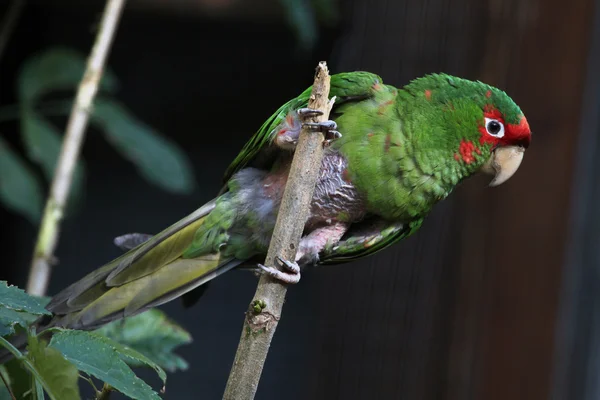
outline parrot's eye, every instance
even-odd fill
[[[489,134],[494,137],[498,138],[502,138],[504,135],[504,127],[503,123],[497,120],[488,118],[485,118],[486,129],[488,133]]]

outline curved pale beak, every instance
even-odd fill
[[[521,146],[505,146],[494,149],[488,161],[481,167],[481,171],[487,174],[494,175],[494,177],[488,185],[493,187],[500,185],[512,177],[519,167],[523,158],[525,149]]]

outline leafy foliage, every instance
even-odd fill
[[[50,314],[37,299],[27,294],[22,290],[14,286],[8,286],[5,281],[0,281],[0,336],[3,336],[14,333],[14,329],[15,325],[19,325],[26,329],[29,324],[40,315],[45,315]]]
[[[79,374],[77,368],[62,355],[58,350],[48,347],[46,343],[35,336],[29,336],[28,357],[41,378],[41,384],[52,399],[61,400],[76,400],[80,399],[78,383]]]
[[[191,335],[181,327],[173,322],[162,312],[156,309],[152,309],[121,321],[115,321],[95,331],[118,342],[138,351],[154,361],[163,368],[170,372],[174,372],[178,369],[184,370],[188,368],[187,362],[172,351],[177,347],[192,342]],[[139,366],[134,362],[129,362],[133,366]]]
[[[54,175],[54,171],[60,154],[62,143],[62,139],[61,135],[56,127],[34,110],[26,107],[22,110],[21,123],[21,128],[22,138],[29,158],[40,166],[47,180],[51,181]],[[76,167],[73,178],[69,201],[72,202],[76,199],[79,199],[83,191],[85,179],[85,169],[83,160],[79,160]]]
[[[41,215],[42,199],[41,188],[36,176],[29,167],[9,146],[0,136],[0,201],[8,208],[23,215],[32,222],[38,221]]]
[[[25,368],[24,368],[19,360],[13,359],[0,367],[0,373],[2,368],[5,368],[4,375],[5,379],[9,379],[9,384],[12,392],[17,399],[23,399],[26,393],[31,390],[31,377]],[[5,387],[5,398],[2,394],[2,386],[0,386],[0,400],[10,399],[8,390]]]
[[[79,84],[85,72],[86,66],[86,59],[80,53],[67,48],[57,47],[33,56],[26,61],[21,69],[18,81],[18,95],[23,104],[30,107],[43,96],[51,92],[63,90],[72,90]],[[115,76],[110,70],[106,70],[103,74],[100,84],[99,91],[114,92],[118,84]]]
[[[132,367],[149,367],[155,370],[164,385],[166,381],[165,369],[172,371],[187,368],[187,363],[172,351],[178,346],[192,341],[189,333],[169,319],[161,311],[153,309],[139,315],[109,324],[93,332],[56,328],[48,329],[52,336],[49,345],[42,339],[32,331],[28,331],[27,351],[24,355],[17,347],[18,340],[12,343],[2,337],[15,333],[15,325],[26,329],[37,317],[50,313],[43,307],[49,299],[32,297],[20,289],[0,281],[0,346],[12,352],[15,358],[0,367],[0,372],[9,382],[12,392],[20,398],[27,392],[30,398],[44,399],[44,392],[52,399],[80,400],[78,383],[80,372],[98,378],[132,399],[160,399],[159,394],[133,373]],[[0,400],[11,397],[0,383]]]
[[[66,330],[55,333],[49,345],[58,350],[81,371],[97,377],[131,398],[144,400],[149,399],[160,399],[157,393],[148,385],[136,376],[126,362],[132,362],[148,366],[155,369],[165,384],[167,375],[158,365],[140,353],[96,333],[72,330]]]
[[[182,150],[179,149],[175,143],[163,137],[134,117],[118,102],[107,99],[98,99],[92,115],[92,120],[102,127],[108,141],[126,158],[133,162],[142,176],[166,190],[177,193],[188,193],[194,188],[194,182],[191,165]]]
[[[19,114],[14,116],[20,120],[21,137],[28,159],[39,166],[47,182],[52,180],[62,144],[61,130],[46,118],[47,114],[64,117],[70,113],[73,95],[85,72],[86,62],[85,56],[71,49],[55,47],[35,55],[26,61],[20,71],[17,84]],[[114,145],[115,149],[134,164],[142,177],[163,190],[184,194],[190,193],[196,187],[193,172],[187,156],[176,144],[137,119],[112,97],[118,87],[117,77],[107,68],[100,83],[99,94],[103,96],[91,110],[91,123],[102,131],[109,142]],[[42,183],[27,161],[23,159],[0,138],[0,202],[10,209],[24,216],[33,223],[37,223],[41,215],[42,203]],[[83,198],[85,182],[85,168],[83,160],[78,160],[69,201],[69,210]],[[63,96],[65,91],[70,92],[70,97],[65,101],[45,101],[46,95]],[[0,107],[0,115],[3,110],[12,106]]]

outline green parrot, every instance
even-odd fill
[[[305,124],[306,117],[318,115],[319,111],[307,108],[311,87],[283,105],[262,125],[225,172],[224,186],[215,198],[156,235],[130,234],[114,239],[117,245],[127,250],[123,255],[87,275],[53,297],[47,308],[54,316],[43,322],[43,327],[59,326],[77,329],[92,329],[114,320],[131,316],[179,297],[205,284],[219,275],[235,268],[249,268],[290,284],[299,282],[301,267],[349,262],[375,253],[414,233],[435,204],[448,196],[461,181],[479,171],[493,175],[491,186],[502,184],[515,173],[531,140],[530,128],[522,111],[506,93],[489,85],[444,74],[430,74],[414,80],[401,89],[385,84],[379,76],[366,71],[332,74],[330,96],[336,98],[329,120],[318,124]],[[282,270],[261,265],[266,255],[296,144],[303,125],[325,133],[324,155],[310,210],[295,260],[279,259]]]

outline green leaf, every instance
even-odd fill
[[[40,382],[44,389],[52,399],[59,400],[76,400],[80,399],[78,383],[79,373],[76,367],[64,358],[62,354],[57,350],[47,346],[45,342],[34,336],[30,336],[29,340],[27,357],[35,368],[43,380]]]
[[[148,385],[136,376],[126,362],[134,361],[143,363],[155,369],[164,383],[166,379],[166,374],[161,368],[146,357],[134,350],[121,345],[97,333],[73,330],[63,330],[54,334],[49,346],[58,350],[80,370],[105,382],[117,390],[134,399],[160,399],[157,393]]]
[[[8,390],[0,380],[0,400],[12,400],[10,394]],[[1,374],[3,372],[1,371],[0,371]]]
[[[55,171],[56,166],[61,150],[63,137],[56,128],[41,116],[31,109],[24,108],[21,114],[21,131],[25,146],[28,152],[28,157],[40,165],[48,181],[52,181]],[[85,178],[85,171],[83,161],[80,159],[75,169],[69,196],[69,209],[72,205],[81,202]]]
[[[25,394],[26,393],[31,390],[31,375],[27,371],[22,365],[20,361],[16,359],[13,359],[3,365],[6,372],[5,376],[8,376],[9,380],[11,389],[13,393],[17,399],[23,399]],[[0,400],[2,397],[0,394]]]
[[[14,329],[15,325],[20,325],[26,329],[31,322],[41,315],[50,315],[50,312],[45,309],[40,299],[29,295],[22,290],[15,286],[8,286],[6,281],[0,281],[0,336],[3,336],[14,333]]]
[[[97,332],[133,349],[143,354],[169,372],[174,372],[179,369],[184,370],[188,368],[187,362],[172,350],[181,345],[191,343],[192,339],[188,332],[168,318],[165,313],[157,309],[151,309],[140,314],[119,321],[115,321],[100,328]],[[141,363],[130,363],[133,366],[139,366]]]
[[[20,157],[12,151],[8,144],[0,136],[0,199],[6,207],[21,214],[27,218],[35,225],[40,219],[42,206],[42,193],[39,181],[30,169]]]
[[[106,99],[98,99],[94,108],[91,120],[102,128],[108,141],[125,157],[135,164],[141,175],[151,182],[166,190],[176,193],[189,193],[196,186],[190,161],[186,155],[175,143],[164,137],[129,113],[120,103]]]
[[[37,314],[41,315],[43,314],[50,315],[51,313],[45,309],[42,303],[45,299],[39,299],[28,294],[18,287],[11,285],[9,286],[6,281],[0,281],[0,306],[6,308],[15,310],[28,312],[32,314]]]
[[[32,318],[32,314],[29,314],[25,312],[21,312],[1,307],[0,308],[0,336],[6,336],[15,333],[15,327],[18,325],[26,329],[29,325],[36,317]]]
[[[76,89],[84,74],[86,67],[86,59],[83,54],[67,48],[55,47],[46,50],[36,55],[29,58],[24,64],[19,74],[18,81],[18,91],[20,100],[27,104],[32,104],[42,96],[49,92],[57,90]],[[117,80],[110,70],[105,70],[100,83],[100,89],[105,91],[112,92],[117,88]]]

